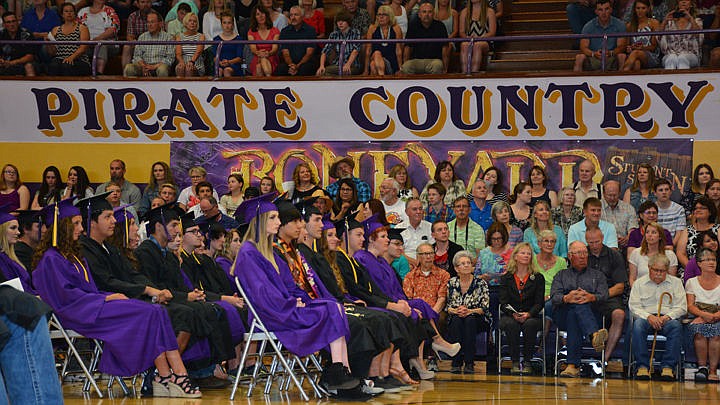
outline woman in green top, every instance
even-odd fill
[[[545,302],[545,334],[549,330],[552,317],[552,313],[553,307],[552,303],[549,299],[550,291],[554,276],[559,272],[567,268],[567,262],[565,258],[558,256],[553,253],[558,239],[554,231],[547,229],[539,232],[539,241],[540,253],[534,256],[534,260],[540,273],[544,276],[545,288],[544,294]]]

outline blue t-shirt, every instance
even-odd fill
[[[49,32],[55,27],[61,25],[60,19],[57,13],[51,9],[46,9],[42,20],[40,20],[34,8],[31,8],[23,15],[22,20],[21,27],[32,33]]]
[[[597,17],[591,20],[583,26],[582,34],[596,34],[617,33],[626,32],[626,26],[622,21],[615,17],[610,16],[610,21],[607,27],[601,26]],[[590,38],[589,49],[593,51],[601,50],[603,38],[597,38]],[[609,37],[607,43],[607,50],[612,50],[617,47],[617,37]]]

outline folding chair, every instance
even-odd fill
[[[544,376],[546,373],[546,363],[545,356],[546,358],[545,323],[545,313],[543,308],[540,315],[541,315],[542,329],[538,332],[540,335],[540,344],[542,356],[542,375]],[[498,374],[502,374],[502,362],[505,360],[511,360],[509,356],[503,356],[502,353],[503,347],[502,342],[502,338],[505,332],[501,330],[498,323],[498,340],[497,345],[498,353],[497,351],[498,361]],[[501,305],[499,305],[498,308],[499,313],[502,313],[501,309]],[[523,336],[522,331],[520,335],[522,341]],[[529,359],[530,361],[533,359]]]
[[[655,369],[661,365],[661,363],[658,359],[658,353],[664,353],[667,340],[666,336],[658,333],[656,340],[655,355],[653,359],[653,364],[650,364],[650,373],[652,374]],[[630,349],[627,375],[628,378],[633,378],[634,374],[633,371],[637,364],[636,360],[634,359],[632,347],[632,335],[633,325],[635,321],[634,317],[631,316],[629,327],[631,332],[630,334],[629,345]],[[675,376],[678,381],[682,381],[681,366],[684,360],[682,353],[682,344],[680,345],[681,355],[675,367]],[[654,337],[654,333],[649,333],[646,338],[648,345],[648,350],[650,350]]]
[[[64,328],[55,314],[53,313],[49,321],[50,335],[51,340],[56,339],[64,339],[68,347],[66,356],[61,371],[61,377],[64,378],[67,374],[67,368],[70,355],[74,357],[80,366],[85,377],[85,381],[83,385],[83,392],[89,392],[91,384],[101,399],[103,395],[99,388],[93,374],[102,351],[101,346],[99,341],[95,339],[91,339],[94,345],[93,353],[90,363],[90,367],[86,366],[75,344],[76,339],[85,337],[74,331]]]
[[[282,349],[282,345],[273,332],[267,329],[248,298],[237,277],[235,281],[238,290],[241,294],[252,317],[252,321],[249,330],[244,336],[245,344],[230,398],[230,401],[234,400],[242,370],[244,364],[249,355],[257,358],[248,389],[247,397],[252,396],[252,392],[258,381],[258,375],[265,356],[272,356],[272,361],[265,385],[264,393],[269,394],[273,379],[278,372],[288,376],[288,380],[284,385],[282,380],[279,385],[281,391],[289,389],[289,382],[290,378],[298,389],[303,400],[309,402],[309,397],[302,387],[302,381],[307,377],[308,381],[313,389],[316,397],[321,398],[325,395],[324,391],[318,386],[314,377],[308,372],[307,361],[311,361],[317,370],[322,370],[318,360],[314,355],[308,356],[305,362],[293,353],[289,353],[287,360]],[[256,354],[249,354],[250,345],[254,342],[259,344],[259,348]],[[264,353],[269,343],[272,349],[271,355]],[[300,370],[302,379],[299,379],[295,372],[296,365]]]
[[[591,347],[581,345],[581,365],[586,364],[592,366],[594,371],[598,372],[604,379],[605,375],[605,352],[604,348],[599,354],[601,359],[595,359],[597,352]],[[560,372],[560,364],[567,360],[559,357],[564,352],[567,356],[567,348],[562,349],[560,345],[561,336],[567,338],[567,331],[563,331],[558,327],[556,327],[555,346],[555,362],[554,366],[555,370],[555,377],[559,376]],[[601,325],[605,325],[605,316],[602,317]],[[582,353],[587,353],[588,355],[583,358]],[[599,368],[597,365],[599,362]]]

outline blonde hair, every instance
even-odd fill
[[[10,244],[6,235],[10,226],[13,221],[8,221],[0,225],[0,251],[5,253],[8,257],[18,264],[24,268],[26,267],[22,263],[17,257],[14,249],[14,245]]]
[[[190,18],[194,16],[197,19],[199,24],[199,18],[193,11],[186,13],[186,14],[182,21],[183,25],[185,28]],[[193,171],[200,170],[202,174],[204,177],[207,173],[204,168],[198,167],[194,167],[189,170],[190,175]]]
[[[396,20],[394,12],[391,6],[387,5],[383,5],[378,8],[378,13],[383,12],[387,14],[389,19],[389,26],[391,27],[396,24]],[[376,18],[375,25],[379,26],[379,17],[376,16]]]
[[[273,246],[273,239],[274,235],[268,235],[266,231],[266,226],[270,212],[277,212],[275,211],[271,211],[261,214],[257,219],[252,217],[247,230],[243,238],[243,243],[252,243],[257,249],[272,265],[276,272],[280,272],[274,257]],[[235,265],[237,262],[236,260],[231,269],[231,274],[234,275]],[[261,236],[257,238],[257,242],[255,243],[256,235]]]
[[[532,212],[530,218],[530,224],[531,228],[538,237],[541,233],[541,229],[540,231],[537,221],[535,217],[535,212],[536,208],[540,205],[544,205],[548,211],[549,215],[551,213],[551,208],[547,201],[543,200],[538,200],[533,207]],[[554,230],[554,225],[552,219],[552,215],[549,216],[547,222],[548,230]]]
[[[537,266],[536,261],[534,258],[535,255],[531,246],[528,242],[521,242],[516,245],[512,252],[511,257],[506,267],[506,271],[510,274],[514,274],[517,270],[517,265],[516,256],[520,249],[525,248],[529,251],[531,255],[530,262],[528,266],[529,274],[533,274],[538,272],[539,270]]]

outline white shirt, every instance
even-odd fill
[[[190,197],[195,196],[195,194],[193,190],[193,186],[189,186],[184,189],[183,189],[178,197],[177,202],[182,204],[186,206],[187,207]],[[217,200],[219,201],[219,197],[216,191],[213,188],[213,197]]]
[[[657,284],[646,275],[637,279],[631,290],[628,306],[631,312],[636,317],[646,319],[651,315],[656,315],[660,296],[664,292],[669,292],[672,297],[672,304],[670,304],[668,298],[664,298],[661,311],[661,315],[667,315],[673,319],[677,319],[686,314],[687,310],[687,305],[685,291],[683,287],[681,279],[675,276],[667,275],[665,280],[661,283]]]
[[[414,259],[416,258],[416,249],[420,244],[425,242],[431,244],[435,242],[431,234],[431,228],[432,226],[428,221],[422,220],[417,228],[413,228],[408,221],[406,229],[400,234],[403,237],[405,254]]]
[[[637,270],[637,277],[638,279],[643,276],[648,275],[649,271],[648,265],[649,257],[640,253],[641,248],[635,248],[632,252],[628,260],[628,262],[636,266]],[[673,251],[665,249],[664,252],[670,263],[669,265],[672,267],[678,267],[678,262],[677,257]]]
[[[702,287],[699,282],[698,277],[693,277],[688,280],[685,287],[687,294],[691,294],[695,296],[695,301],[707,304],[712,304],[716,305],[720,304],[720,286],[712,290],[707,290]]]
[[[409,226],[409,219],[405,211],[405,203],[399,198],[394,205],[387,205],[383,200],[383,204],[386,214],[386,218],[389,223],[394,227],[403,228]]]

